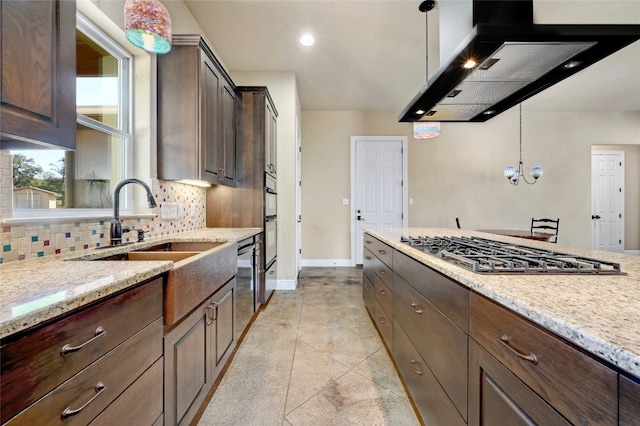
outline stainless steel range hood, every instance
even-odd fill
[[[494,1],[474,0],[473,5],[473,27],[413,99],[399,115],[400,122],[430,121],[461,122],[483,122],[630,44],[640,39],[640,25],[549,25],[533,24],[532,0],[518,1]],[[464,67],[471,59],[476,65],[470,69]],[[448,28],[441,15],[440,28]]]

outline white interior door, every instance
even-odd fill
[[[624,250],[624,228],[623,224],[624,198],[624,151],[592,151],[592,220],[593,224],[592,241],[593,248],[597,249],[620,252]]]
[[[362,264],[363,228],[384,229],[403,227],[407,222],[404,214],[406,202],[406,186],[402,184],[406,179],[406,159],[404,155],[406,144],[406,137],[352,137],[352,258],[355,264]]]

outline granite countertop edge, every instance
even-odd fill
[[[97,259],[130,251],[144,249],[155,245],[173,242],[212,242],[235,243],[263,232],[262,228],[203,228],[203,229],[153,238],[140,242],[125,244],[121,246],[87,250],[80,253],[70,253],[29,260],[0,264],[0,340],[70,312],[167,272],[173,268],[173,261],[151,261],[119,262],[116,269],[112,261],[101,261]]]
[[[640,315],[633,306],[640,296],[640,257],[636,256],[572,247],[456,229],[440,228],[404,228],[384,231],[369,229],[364,230],[401,252],[453,279],[470,289],[500,304],[594,355],[635,376],[640,378],[640,330]],[[624,275],[591,276],[559,275],[550,276],[532,275],[493,275],[479,274],[451,264],[433,255],[425,253],[399,241],[401,235],[477,236],[542,248],[620,263]]]

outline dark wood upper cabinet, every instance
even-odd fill
[[[0,95],[0,129],[2,149],[13,149],[45,147],[75,149],[76,121],[75,107],[76,101],[76,84],[75,1],[56,0],[36,1],[24,1],[2,0],[0,4],[0,48],[2,52],[0,63],[1,76]]]
[[[174,35],[171,53],[158,56],[158,178],[168,180],[194,179],[235,187],[235,85],[204,40],[200,35]]]

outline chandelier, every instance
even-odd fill
[[[523,172],[522,149],[522,105],[520,102],[519,107],[519,160],[517,169],[512,166],[505,167],[504,175],[510,183],[517,187],[521,179],[526,183],[530,185],[536,183],[538,178],[542,176],[543,172],[543,168],[540,166],[533,166],[530,173],[533,180],[529,182]]]

